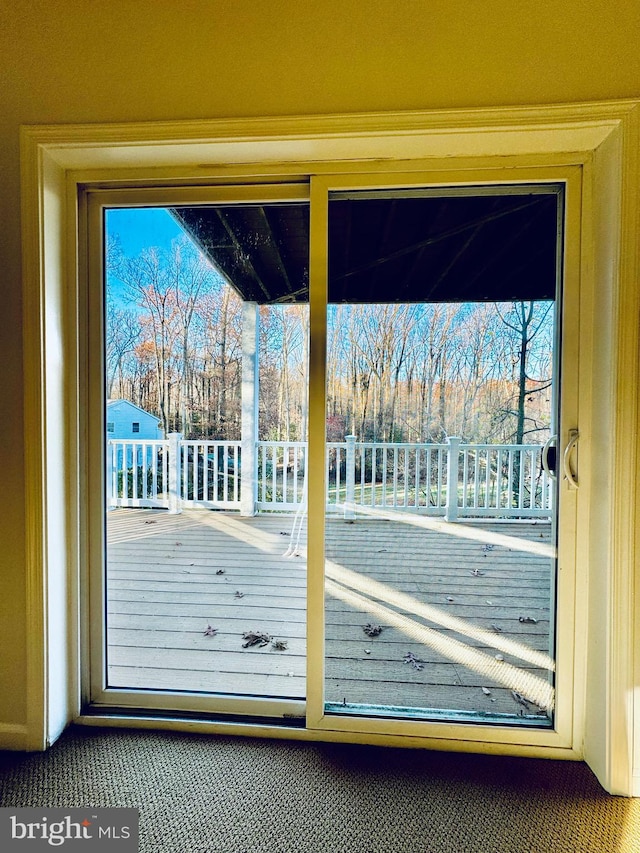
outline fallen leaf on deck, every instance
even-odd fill
[[[181,546],[182,544],[182,542],[178,541],[176,542],[175,543],[176,546]]]
[[[234,594],[234,597],[240,599],[240,598],[244,597],[244,593],[240,591],[236,591]]]
[[[494,632],[498,633],[502,632],[503,629],[499,626],[494,624],[491,624],[491,628]]]
[[[225,571],[224,569],[220,569],[216,571],[216,575],[222,575],[226,572]]]
[[[482,576],[486,573],[476,568],[472,570],[471,570],[470,574],[473,576]]]
[[[363,626],[363,630],[367,636],[374,637],[380,635],[383,629],[382,626],[370,623]]]
[[[272,640],[272,648],[279,651],[286,650],[288,646],[287,641],[279,640]]]
[[[455,599],[454,598],[449,596],[446,600],[449,602],[454,602]]]
[[[158,522],[155,520],[145,520],[144,523],[147,524],[154,524]]]
[[[285,536],[289,536],[289,533],[285,531],[280,531],[280,535]]]
[[[271,636],[264,632],[253,632],[249,631],[244,633],[241,638],[246,641],[242,644],[243,648],[247,648],[251,646],[259,645],[261,647],[268,645],[271,641]]]
[[[504,661],[504,656],[500,654],[496,654],[494,658],[498,661]]]
[[[218,630],[217,628],[214,628],[209,624],[206,629],[204,633],[204,636],[214,636],[217,634]]]
[[[411,651],[404,655],[403,662],[405,663],[409,663],[414,669],[419,670],[423,670],[423,662],[415,656]]]
[[[518,618],[520,623],[532,624],[536,624],[539,620],[532,617],[524,617],[522,616]]]
[[[528,700],[524,696],[518,692],[512,689],[511,694],[514,699],[525,708],[530,711],[530,704]]]
[[[491,691],[487,688],[485,687],[481,687],[482,691],[486,696],[490,696],[491,695]]]

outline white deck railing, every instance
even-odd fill
[[[454,520],[471,517],[509,518],[550,517],[554,492],[552,479],[541,469],[541,445],[462,444],[455,436],[440,444],[383,443],[359,442],[349,435],[344,442],[328,442],[326,459],[327,511],[342,512],[346,517],[353,516],[359,506],[413,512]],[[108,507],[164,507],[176,512],[183,508],[239,509],[242,484],[241,442],[183,440],[175,433],[164,441],[109,440],[107,450]],[[254,504],[259,511],[293,511],[301,505],[305,495],[306,442],[256,442],[256,476],[248,480],[254,490]]]

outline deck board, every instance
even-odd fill
[[[304,529],[296,557],[283,556],[291,544],[292,516],[261,515],[247,520],[225,512],[187,511],[177,516],[153,510],[116,510],[108,514],[108,671],[111,686],[258,696],[305,697],[306,570]],[[330,567],[357,573],[361,593],[374,581],[432,607],[443,618],[427,619],[400,605],[394,609],[417,624],[437,631],[439,637],[460,643],[495,663],[497,653],[510,665],[548,681],[548,673],[533,662],[498,650],[501,640],[523,643],[525,650],[546,651],[550,645],[550,525],[540,522],[493,522],[425,527],[388,518],[363,517],[350,525],[335,517],[327,522],[326,549]],[[447,656],[446,649],[430,647],[385,622],[379,637],[367,637],[362,626],[381,619],[328,594],[326,604],[326,683],[327,701],[519,715],[524,712],[505,683]],[[259,630],[287,642],[287,649],[242,648],[242,633]],[[485,630],[481,640],[467,635],[464,624]],[[422,663],[419,670],[403,661],[409,651]],[[446,623],[450,615],[461,621],[455,629]],[[208,624],[216,629],[216,636],[204,636]],[[532,704],[525,713],[533,715],[539,710]]]

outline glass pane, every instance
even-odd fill
[[[106,684],[111,688],[209,693],[220,697],[303,698],[305,694],[306,557],[302,556],[292,522],[305,497],[308,324],[308,204],[271,203],[167,208],[112,208],[105,213],[105,298],[106,600]]]
[[[554,649],[557,498],[552,449],[544,448],[557,423],[557,268],[560,189],[547,187],[333,193],[329,203],[329,303],[327,317],[327,462],[325,696],[327,713],[394,717],[494,721],[545,727],[552,725],[554,705]]]

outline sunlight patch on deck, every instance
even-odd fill
[[[551,671],[555,671],[555,662],[546,654],[531,648],[522,643],[498,635],[460,618],[444,613],[440,608],[417,601],[414,597],[399,591],[386,584],[368,577],[363,576],[332,561],[326,561],[326,572],[328,579],[326,583],[327,591],[335,590],[335,585],[331,584],[331,579],[353,589],[358,590],[368,596],[373,596],[386,604],[392,604],[409,612],[488,645],[500,651],[512,654],[522,660]],[[374,599],[368,598],[372,603]]]
[[[516,691],[543,710],[552,711],[554,706],[554,687],[540,677],[505,661],[499,660],[454,638],[447,637],[438,631],[423,625],[410,618],[334,582],[328,579],[325,586],[331,595],[360,610],[375,615],[413,639],[431,648],[450,660],[487,677],[511,690]]]
[[[549,543],[536,541],[484,529],[460,522],[450,522],[395,510],[391,513],[371,507],[358,506],[357,512],[366,516],[381,519],[396,521],[447,535],[476,541],[482,543],[497,545],[510,549],[550,558],[556,558],[556,547]]]

